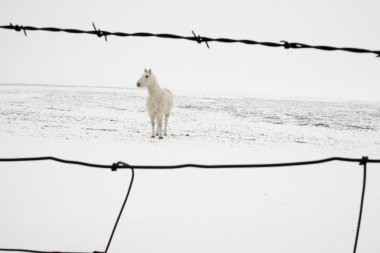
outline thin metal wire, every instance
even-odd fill
[[[94,251],[94,253],[107,253],[111,244],[115,232],[119,221],[131,191],[134,178],[134,169],[177,169],[189,167],[208,169],[246,168],[258,168],[281,167],[299,166],[325,163],[333,161],[352,162],[358,163],[363,166],[363,183],[359,216],[354,247],[354,253],[356,253],[358,242],[364,201],[366,181],[366,169],[367,163],[380,163],[380,159],[368,159],[368,157],[363,157],[359,159],[355,158],[336,157],[332,157],[324,159],[307,161],[283,163],[257,164],[225,164],[215,165],[193,164],[163,165],[132,165],[122,162],[113,163],[112,165],[107,165],[83,162],[79,161],[69,160],[62,159],[50,156],[43,157],[15,158],[0,158],[0,162],[16,162],[35,161],[52,160],[57,162],[103,169],[109,169],[112,171],[116,171],[119,169],[131,169],[132,174],[127,193],[115,223],[105,251]],[[34,253],[81,253],[79,252],[45,251],[22,249],[18,249],[0,248],[0,251],[16,251]],[[88,252],[81,252],[84,253],[90,253]]]
[[[363,159],[360,165],[363,165],[363,178],[362,189],[360,206],[359,215],[356,232],[355,242],[354,246],[353,253],[356,253],[358,244],[360,230],[361,224],[362,215],[364,202],[366,185],[367,169],[367,157],[363,157]]]
[[[133,168],[131,168],[131,173],[132,171],[131,177],[126,195],[123,202],[117,218],[113,227],[112,232],[108,240],[107,245],[105,251],[82,252],[62,251],[49,251],[35,250],[27,249],[7,248],[0,248],[0,251],[15,252],[39,253],[107,253],[111,244],[113,237],[119,222],[121,216],[128,200],[132,187],[135,173]]]
[[[93,24],[94,30],[69,29],[52,27],[40,27],[16,25],[11,24],[0,26],[0,28],[18,31],[18,32],[23,31],[26,37],[26,31],[36,31],[57,32],[61,32],[77,34],[86,34],[95,35],[99,37],[104,37],[107,42],[107,36],[130,37],[155,37],[169,39],[178,39],[194,41],[200,44],[204,42],[209,49],[209,42],[232,43],[240,43],[248,45],[259,45],[269,47],[281,47],[287,49],[314,49],[326,51],[342,51],[354,53],[369,53],[374,54],[378,57],[380,57],[380,50],[372,50],[360,48],[346,47],[339,47],[319,45],[309,45],[304,43],[294,42],[289,42],[284,40],[280,41],[282,43],[272,42],[266,42],[244,39],[217,38],[213,38],[197,35],[192,30],[193,36],[182,36],[174,34],[158,33],[158,34],[143,32],[130,33],[120,32],[111,32],[97,29],[94,23]]]
[[[15,252],[19,252],[36,253],[105,253],[103,252],[96,251],[92,252],[77,252],[59,251],[44,251],[38,250],[22,249],[4,248],[0,248],[0,251]]]
[[[118,224],[121,216],[123,212],[125,206],[127,202],[128,198],[130,194],[134,179],[134,170],[135,169],[131,168],[131,177],[129,185],[126,196],[123,203],[118,216],[115,223],[110,237],[105,250],[105,253],[107,253],[111,244],[112,240]]]
[[[102,169],[110,169],[114,171],[121,169],[178,169],[190,167],[196,168],[209,169],[219,169],[242,168],[259,168],[280,167],[284,167],[297,166],[317,164],[325,163],[334,161],[351,162],[358,163],[362,162],[364,158],[356,158],[336,157],[332,157],[318,160],[302,161],[298,162],[278,163],[250,164],[213,164],[208,165],[204,164],[194,164],[190,163],[188,164],[166,165],[132,165],[122,162],[114,163],[111,165],[99,164],[70,160],[63,159],[50,156],[46,156],[44,157],[36,157],[14,158],[0,158],[0,162],[12,162],[35,161],[51,160],[62,163],[72,164],[90,167]],[[380,159],[369,159],[365,161],[368,163],[380,163]]]

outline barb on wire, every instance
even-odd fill
[[[197,43],[202,44],[200,43],[205,42],[208,48],[210,49],[209,45],[207,41],[208,40],[204,40],[206,39],[200,36],[201,35],[196,35],[194,31],[191,32],[193,33],[195,40],[196,38]]]
[[[290,43],[287,41],[283,40],[279,41],[283,43],[283,47],[286,49],[294,48],[293,49],[301,48],[300,44],[298,43]]]
[[[96,28],[94,21],[92,24],[95,32],[96,34],[99,38],[103,36],[104,36],[106,42],[107,40],[107,33],[101,30]]]
[[[154,37],[170,39],[179,39],[186,40],[195,41],[199,43],[205,42],[208,48],[210,49],[209,42],[232,43],[240,43],[248,45],[259,45],[269,47],[281,47],[287,49],[314,49],[326,51],[342,51],[354,53],[369,53],[374,54],[378,57],[380,57],[380,50],[372,50],[359,48],[345,47],[321,46],[310,45],[302,43],[294,42],[288,42],[284,40],[277,42],[262,42],[253,40],[241,39],[219,38],[213,38],[197,35],[192,30],[193,36],[183,36],[172,34],[158,34],[143,32],[132,33],[118,32],[110,32],[101,30],[96,28],[95,24],[93,23],[94,30],[87,31],[83,30],[75,29],[69,29],[50,27],[19,26],[19,25],[14,26],[13,24],[0,26],[0,28],[4,29],[8,29],[18,31],[23,31],[26,36],[26,30],[31,31],[61,32],[79,34],[89,34],[96,35],[99,37],[104,37],[107,42],[107,36],[132,37]]]
[[[24,27],[22,26],[16,25],[15,27],[11,22],[10,25],[11,29],[15,29],[14,30],[19,32],[22,31],[23,31],[25,36],[27,36],[27,34]]]

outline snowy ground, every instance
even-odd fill
[[[255,149],[263,147],[296,147],[322,151],[328,150],[335,154],[362,155],[376,155],[380,148],[380,103],[350,102],[327,102],[259,99],[250,98],[222,97],[209,94],[177,95],[175,99],[175,107],[172,114],[168,141],[174,144],[203,144],[234,145],[247,144]],[[35,86],[12,86],[0,85],[0,120],[1,132],[13,135],[49,139],[77,140],[90,141],[97,140],[124,143],[154,143],[158,141],[147,139],[151,130],[145,107],[146,91],[137,89],[69,87]]]
[[[176,92],[175,105],[169,128],[169,135],[165,140],[151,139],[148,117],[145,111],[146,91],[138,89],[0,85],[0,157],[53,155],[64,158],[109,164],[121,160],[131,164],[168,164],[189,162],[206,163],[237,163],[280,162],[322,158],[336,155],[358,157],[365,155],[375,158],[380,158],[380,103],[258,99],[208,94],[188,94]],[[118,252],[352,252],[359,205],[362,170],[357,164],[335,163],[293,168],[225,170],[214,171],[194,169],[171,171],[137,171],[135,184],[110,251]],[[103,250],[125,193],[130,174],[127,170],[114,173],[48,162],[0,164],[0,247],[82,251]],[[380,166],[369,165],[367,194],[359,248],[359,252],[380,252],[379,229]]]

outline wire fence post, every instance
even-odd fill
[[[362,215],[363,207],[364,203],[365,191],[366,185],[367,167],[368,157],[364,156],[363,156],[361,161],[360,161],[359,165],[363,165],[363,179],[362,190],[360,208],[358,222],[356,232],[355,242],[354,246],[353,253],[356,253],[357,249],[358,242],[360,230]]]

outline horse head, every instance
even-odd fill
[[[144,72],[140,78],[137,82],[137,87],[149,87],[155,84],[155,78],[150,68],[149,70],[145,69],[144,71]]]

